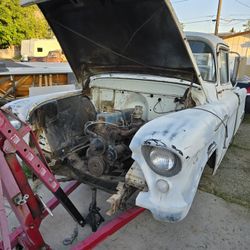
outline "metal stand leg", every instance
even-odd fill
[[[93,232],[96,232],[98,227],[99,227],[102,222],[104,222],[104,219],[100,213],[100,207],[99,209],[96,205],[96,196],[97,192],[96,188],[92,188],[92,201],[89,208],[89,213],[86,218],[86,222],[91,226]]]
[[[34,220],[30,210],[26,201],[25,196],[21,191],[5,159],[3,152],[0,149],[0,176],[4,177],[2,179],[3,189],[5,196],[8,200],[22,228],[24,233],[19,236],[18,241],[24,248],[28,250],[32,250],[39,249],[46,246],[46,245],[39,231],[40,220]]]
[[[1,233],[3,241],[3,244],[4,250],[11,250],[11,245],[9,235],[8,226],[8,222],[4,206],[4,200],[2,184],[1,177],[0,178],[0,225]]]

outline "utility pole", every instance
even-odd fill
[[[219,26],[220,18],[222,4],[222,0],[219,0],[218,5],[217,14],[216,21],[215,30],[214,34],[217,35],[218,35]]]

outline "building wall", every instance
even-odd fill
[[[230,46],[230,50],[236,52],[238,52],[241,56],[241,61],[238,74],[238,79],[243,79],[247,76],[248,77],[250,77],[250,34],[244,34],[246,35],[241,35],[228,38],[224,38],[224,41]]]
[[[250,34],[244,34],[246,35],[241,35],[233,37],[228,38],[224,38],[224,41],[229,45],[231,50],[237,52],[243,57],[250,57]]]
[[[57,50],[61,50],[61,48],[57,40],[55,39],[31,39],[29,40],[23,40],[21,44],[21,55],[23,56],[25,55],[31,57],[43,57],[48,55],[49,51]]]
[[[20,47],[16,46],[10,46],[9,48],[5,49],[0,49],[0,59],[12,59],[18,57],[20,57]]]

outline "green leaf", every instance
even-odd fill
[[[0,2],[0,48],[6,48],[12,45],[20,45],[23,39],[38,38],[51,38],[53,35],[50,28],[45,19],[40,11],[37,6],[32,6],[23,8],[19,4],[19,0],[5,0]]]

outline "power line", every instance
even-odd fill
[[[232,26],[230,27],[235,26],[240,24],[244,21],[237,21],[239,22],[229,23],[221,23],[221,26],[226,26],[227,27]]]
[[[237,20],[235,20],[233,21],[229,23],[230,22],[222,23],[220,24],[223,26],[228,26],[235,25],[245,22],[245,20],[239,20],[241,21]],[[212,19],[208,20],[204,20],[192,22],[181,22],[185,25],[190,25],[199,23],[203,23],[208,22],[212,23],[216,20],[211,20]]]
[[[250,19],[249,12],[248,14],[244,13],[239,13],[237,14],[230,14],[229,16],[233,17],[236,16],[236,17],[239,16],[249,16]]]
[[[186,2],[190,0],[180,0],[178,1],[173,1],[172,4]]]
[[[216,16],[214,15],[207,15],[205,16],[200,16],[196,17],[183,20],[183,22],[197,20],[197,19],[206,18],[212,18]]]
[[[238,14],[236,15],[230,15],[221,17],[220,20],[228,22],[242,20],[242,21],[247,20],[249,20],[250,19],[250,15],[248,14],[246,14],[247,17],[243,18],[237,18],[238,16],[240,17],[245,15],[243,15]],[[206,16],[201,16],[193,18],[187,19],[182,20],[183,23],[195,22],[198,21],[198,22],[202,21],[206,21],[209,19],[203,19],[206,18],[212,18],[208,20],[215,20],[215,15],[208,15]],[[231,18],[234,16],[236,16],[235,18]],[[199,20],[200,19],[202,20]]]
[[[221,20],[230,23],[228,22],[239,21],[247,21],[250,19],[248,18],[239,18],[227,19],[221,18]]]
[[[233,19],[220,18],[221,21],[228,23],[239,21],[240,22],[248,21],[250,17],[248,18],[231,18]],[[183,20],[184,21],[180,21],[184,24],[188,24],[199,23],[211,21],[211,22],[215,22],[217,20],[215,19],[202,19],[204,20],[200,20],[187,22]]]
[[[204,22],[213,21],[213,19],[208,19],[204,20],[195,21],[187,22],[181,22],[184,24],[191,24],[200,23]]]
[[[250,8],[250,5],[246,4],[243,2],[239,0],[235,0],[235,1],[243,6],[248,7],[246,8]]]

